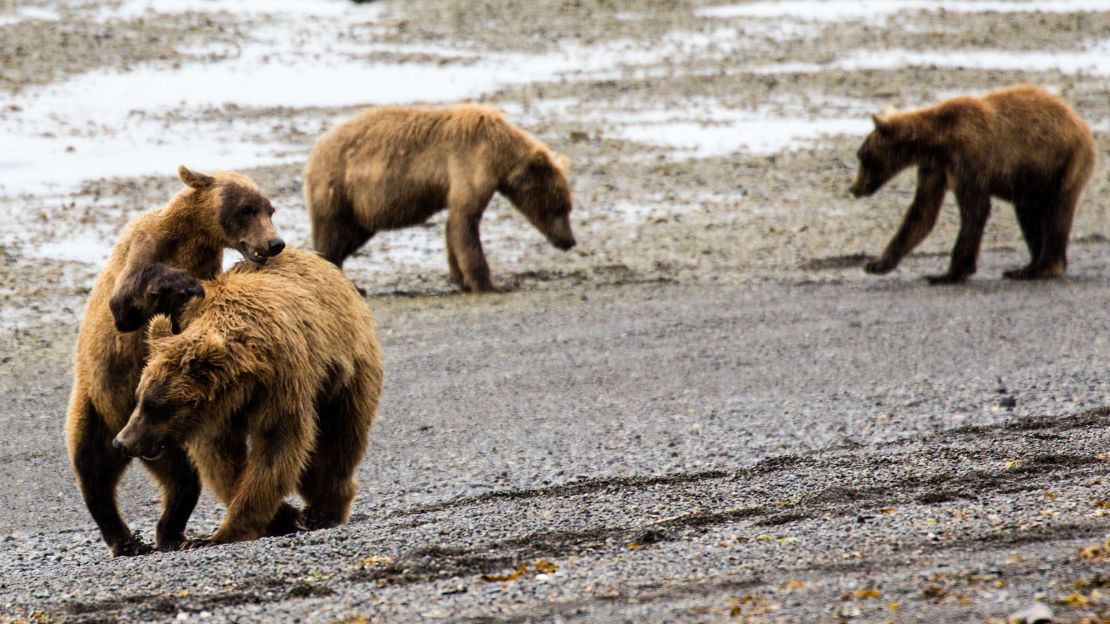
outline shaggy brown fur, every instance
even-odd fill
[[[1096,153],[1093,138],[1086,124],[1063,100],[1033,86],[1017,86],[992,92],[980,97],[957,97],[918,111],[873,116],[875,129],[865,140],[858,153],[860,167],[851,191],[857,197],[870,195],[903,169],[916,164],[918,181],[916,194],[901,226],[880,258],[865,265],[866,272],[880,274],[893,270],[934,227],[947,189],[955,193],[962,223],[947,273],[929,278],[931,283],[959,283],[974,273],[982,235],[991,207],[991,195],[1012,203],[1032,258],[1027,266],[1003,273],[1009,279],[1055,278],[1065,273],[1067,243],[1077,202],[1095,167]]]
[[[245,262],[205,285],[206,297],[189,302],[182,313],[185,330],[174,336],[169,319],[159,316],[148,327],[149,357],[138,386],[138,401],[127,425],[114,442],[132,456],[157,454],[165,448],[184,446],[205,482],[228,507],[219,529],[207,540],[195,540],[187,546],[254,539],[267,534],[286,495],[296,489],[306,501],[304,523],[307,528],[330,528],[346,521],[357,487],[353,474],[364,453],[382,389],[382,365],[369,309],[353,286],[334,265],[309,252],[290,250],[260,268]]]
[[[236,173],[200,174],[181,167],[178,174],[188,186],[164,207],[139,215],[127,226],[95,284],[89,299],[76,346],[75,380],[66,421],[66,435],[71,460],[84,500],[114,556],[141,554],[150,550],[123,522],[115,498],[116,485],[129,460],[111,447],[112,438],[125,424],[135,405],[135,391],[147,350],[141,333],[119,333],[140,328],[152,314],[174,310],[201,290],[195,278],[210,279],[220,271],[224,246],[243,249],[249,257],[261,261],[282,247],[271,223],[272,206],[249,179]],[[155,545],[160,549],[174,549],[183,541],[185,524],[199,496],[199,481],[184,452],[172,449],[160,457],[142,460],[163,488],[164,511],[157,528]]]
[[[326,133],[315,145],[305,171],[305,201],[311,219],[314,248],[338,266],[377,232],[418,225],[443,208],[448,210],[446,243],[450,280],[469,292],[486,292],[494,289],[479,237],[479,221],[494,192],[502,193],[557,249],[568,250],[575,245],[569,218],[573,201],[563,169],[546,147],[510,123],[498,111],[468,104],[446,109],[382,108],[366,111]]]

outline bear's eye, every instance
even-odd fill
[[[144,402],[143,411],[145,416],[152,421],[159,421],[168,420],[172,414],[173,408],[167,403],[157,401],[151,402]]]

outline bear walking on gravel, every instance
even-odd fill
[[[573,202],[563,167],[546,147],[507,121],[499,111],[472,105],[462,105],[446,109],[391,107],[367,110],[323,135],[315,145],[305,171],[305,202],[311,220],[314,248],[338,267],[378,231],[418,225],[445,207],[448,211],[446,243],[450,280],[466,291],[485,292],[494,290],[479,236],[479,221],[495,191],[506,197],[554,246],[565,251],[576,245],[569,218]]]
[[[1094,170],[1096,159],[1095,142],[1086,124],[1063,100],[1033,86],[1017,86],[988,93],[981,97],[957,97],[921,110],[872,116],[875,127],[858,151],[859,170],[851,191],[856,197],[869,196],[906,167],[917,165],[917,192],[901,226],[879,259],[866,263],[865,271],[879,275],[893,270],[934,227],[947,190],[954,191],[960,212],[960,228],[947,273],[929,278],[930,283],[959,283],[974,273],[982,235],[991,209],[991,196],[1012,202],[1031,256],[1028,266],[1003,273],[1010,279],[1055,278],[1064,274],[1067,264],[1067,243],[1077,203]]]
[[[155,314],[173,312],[192,297],[204,293],[196,279],[211,279],[221,270],[224,247],[239,249],[251,262],[263,263],[280,252],[285,245],[276,235],[271,220],[273,207],[252,181],[236,173],[203,174],[181,167],[178,176],[188,186],[164,207],[141,214],[128,224],[96,281],[87,304],[76,346],[75,378],[66,421],[67,447],[84,501],[114,556],[142,554],[151,550],[121,519],[114,491],[129,460],[112,447],[112,439],[125,424],[135,405],[135,391],[146,355],[146,344],[139,329]],[[149,456],[142,461],[163,489],[163,512],[157,526],[155,545],[162,550],[175,549],[184,539],[185,524],[197,501],[200,489],[198,477],[183,451],[170,449],[159,457]]]
[[[205,482],[228,507],[225,518],[213,536],[186,545],[252,540],[267,534],[287,494],[296,489],[306,501],[302,524],[309,529],[333,527],[346,521],[358,486],[353,476],[366,448],[382,389],[382,365],[372,317],[364,300],[336,266],[308,252],[290,249],[261,268],[244,262],[205,285],[206,295],[184,306],[182,333],[173,335],[171,320],[157,317],[148,327],[149,356],[138,385],[138,402],[126,426],[113,443],[128,455],[141,457],[184,446]]]

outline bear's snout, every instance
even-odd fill
[[[112,447],[117,451],[123,454],[128,457],[136,457],[137,453],[132,452],[124,443],[120,441],[118,437],[112,440]]]
[[[875,193],[879,185],[875,183],[874,179],[867,179],[857,178],[857,180],[853,183],[849,189],[849,191],[853,197],[858,198],[869,196]]]
[[[117,436],[112,441],[112,447],[117,451],[129,458],[141,458],[145,460],[152,461],[156,460],[160,458],[165,449],[165,444],[153,444],[146,448],[136,448],[125,443]]]
[[[574,247],[575,247],[577,243],[575,238],[573,236],[568,238],[557,240],[554,244],[557,248],[563,251],[568,251]]]
[[[275,237],[267,240],[268,255],[272,257],[281,253],[284,249],[286,245],[284,241],[281,238]]]

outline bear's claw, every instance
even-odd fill
[[[1064,274],[1062,269],[1058,271],[1054,270],[1031,266],[1028,266],[1017,269],[1008,270],[1003,272],[1003,277],[1007,279],[1018,280],[1030,280],[1049,279],[1059,277]]]
[[[949,273],[939,275],[927,276],[926,279],[930,285],[946,285],[959,284],[965,282],[968,276],[953,275]]]
[[[897,266],[894,262],[880,258],[871,260],[864,264],[864,271],[870,274],[874,274],[879,275],[891,272]]]
[[[140,556],[150,554],[154,552],[154,548],[145,542],[138,533],[132,533],[128,538],[110,547],[113,557],[117,557]]]
[[[215,545],[217,542],[207,538],[196,538],[194,539],[187,539],[182,542],[179,547],[179,550],[194,550]]]

